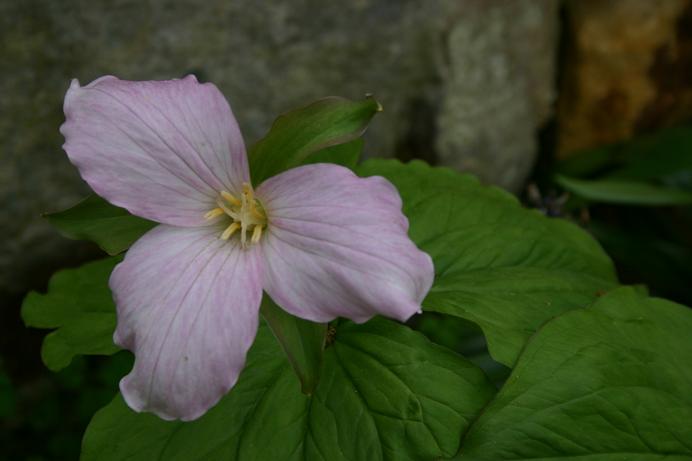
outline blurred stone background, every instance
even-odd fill
[[[46,274],[69,259],[79,259],[86,246],[63,241],[40,217],[41,213],[68,207],[89,192],[61,150],[62,99],[72,77],[85,84],[104,73],[135,80],[174,78],[191,72],[218,85],[231,103],[248,143],[259,139],[279,113],[331,94],[357,98],[373,92],[386,110],[378,116],[367,133],[367,155],[404,158],[418,157],[479,174],[483,180],[519,191],[531,168],[537,152],[537,132],[551,115],[555,96],[555,56],[558,39],[558,2],[554,0],[395,0],[359,0],[328,5],[318,0],[257,2],[249,0],[163,1],[108,0],[66,1],[27,0],[0,3],[1,136],[2,142],[0,265],[0,289],[23,293],[39,271]]]
[[[20,329],[18,308],[21,297],[29,288],[41,288],[52,271],[97,255],[95,247],[61,238],[42,219],[40,213],[67,208],[89,192],[61,150],[62,98],[73,76],[85,84],[104,73],[135,80],[172,78],[191,73],[217,84],[231,102],[248,144],[260,138],[277,114],[330,94],[357,98],[373,92],[385,108],[367,132],[366,155],[424,159],[480,175],[481,179],[520,193],[539,155],[564,157],[578,149],[615,141],[692,115],[692,0],[355,0],[333,4],[320,1],[182,0],[65,0],[0,0],[0,296],[2,323]],[[3,332],[0,339],[3,352],[10,349],[15,332]]]

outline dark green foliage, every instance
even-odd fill
[[[595,240],[582,230],[567,221],[550,219],[537,212],[524,209],[513,196],[497,188],[481,186],[476,178],[441,168],[432,168],[419,161],[406,165],[395,161],[372,160],[363,164],[358,171],[365,176],[380,174],[396,184],[404,203],[404,211],[410,222],[410,236],[418,246],[433,257],[436,273],[435,284],[422,306],[427,310],[462,317],[478,324],[486,335],[491,356],[501,363],[511,367],[529,336],[547,320],[568,310],[586,307],[600,294],[614,287],[616,280],[611,261]]]

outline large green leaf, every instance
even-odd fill
[[[262,315],[282,347],[290,363],[301,382],[302,392],[308,395],[313,394],[319,379],[327,331],[327,325],[313,322],[296,317],[283,310],[273,302],[269,296],[265,293],[262,300],[261,311]]]
[[[250,352],[247,365],[234,389],[215,407],[197,421],[187,423],[163,421],[149,414],[137,414],[128,409],[120,397],[97,413],[87,430],[83,443],[83,461],[138,460],[164,459],[189,461],[215,459],[252,461],[317,460],[417,460],[453,455],[458,449],[461,435],[495,391],[479,369],[450,351],[427,341],[422,335],[396,323],[381,318],[362,325],[347,323],[339,326],[334,342],[325,352],[324,372],[315,392],[310,398],[300,392],[299,384],[283,357],[275,340],[265,327],[261,327],[257,339]]]
[[[27,295],[22,305],[22,317],[27,327],[58,329],[48,334],[44,340],[41,353],[43,361],[54,372],[67,366],[75,355],[84,354],[109,355],[119,350],[111,341],[116,322],[115,308],[108,285],[109,276],[114,267],[123,258],[116,256],[86,264],[78,268],[60,271],[52,277],[46,295],[32,292]]]
[[[692,204],[692,193],[682,189],[635,180],[612,178],[593,180],[585,180],[561,176],[557,176],[555,181],[567,190],[579,196],[592,201],[617,204],[658,206],[673,205],[687,205]]]
[[[155,223],[129,214],[127,210],[112,205],[96,195],[91,195],[73,207],[63,211],[46,215],[50,222],[54,226],[64,235],[70,238],[89,240],[98,244],[103,250],[112,255],[123,252],[142,235],[156,225]]]
[[[432,256],[436,273],[435,282],[423,305],[424,309],[462,317],[477,323],[487,336],[490,353],[499,362],[511,367],[529,336],[547,320],[568,310],[587,306],[601,293],[612,288],[616,281],[611,261],[595,240],[576,226],[564,220],[547,218],[536,211],[524,210],[513,196],[497,188],[481,186],[475,178],[441,168],[432,168],[421,162],[406,164],[388,160],[371,160],[362,164],[358,171],[363,176],[382,175],[394,183],[402,196],[405,212],[410,222],[410,236],[418,246]]]
[[[267,135],[253,146],[249,152],[249,158],[252,182],[256,184],[287,169],[309,162],[309,156],[325,148],[354,141],[362,135],[371,119],[381,108],[378,102],[370,97],[360,101],[352,101],[344,98],[330,97],[315,102],[305,107],[287,113],[277,118]]]
[[[466,436],[457,459],[479,460],[538,460],[613,461],[692,460],[692,335],[692,310],[662,299],[642,297],[631,288],[622,288],[603,297],[589,309],[569,312],[545,325],[528,344],[507,383]]]

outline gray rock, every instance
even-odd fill
[[[0,0],[0,144],[1,148],[0,189],[0,291],[21,292],[31,285],[30,271],[38,264],[48,264],[76,247],[57,236],[39,217],[42,212],[66,207],[88,192],[61,149],[62,99],[71,78],[76,77],[84,84],[101,75],[112,74],[128,79],[164,79],[192,73],[217,84],[230,101],[248,142],[254,141],[266,131],[278,113],[333,93],[354,98],[373,92],[386,110],[376,118],[366,137],[369,155],[438,158],[441,163],[474,172],[485,180],[516,189],[524,179],[535,155],[535,130],[551,111],[557,0],[437,0],[361,0],[328,4],[320,1],[184,0],[180,1],[96,0],[59,1],[41,0]]]
[[[496,184],[512,191],[518,191],[530,172],[537,150],[537,130],[552,114],[555,91],[555,58],[558,29],[558,2],[554,0],[523,0],[491,2],[477,0],[466,2],[467,8],[454,19],[446,42],[448,50],[444,60],[443,103],[438,115],[438,131],[436,145],[439,163],[464,171],[474,172],[484,181]]]

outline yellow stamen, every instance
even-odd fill
[[[238,222],[234,222],[228,226],[223,232],[221,236],[222,241],[223,240],[228,240],[237,230],[241,228],[241,226]]]
[[[221,191],[220,194],[224,199],[230,203],[235,206],[237,206],[241,205],[241,201],[239,200],[234,196],[228,192],[226,191]]]
[[[250,185],[247,183],[243,183],[243,194],[246,195],[249,201],[254,201],[254,192]]]
[[[224,210],[221,208],[215,208],[210,211],[204,215],[205,220],[210,220],[224,214]]]
[[[253,230],[253,231],[251,239],[251,243],[258,243],[261,237],[262,233],[262,226],[256,225]]]
[[[228,216],[231,220],[231,222],[222,233],[220,237],[223,240],[229,240],[233,234],[240,230],[240,242],[242,247],[245,248],[252,244],[258,243],[261,238],[264,229],[267,225],[267,218],[264,209],[259,201],[255,198],[253,189],[249,183],[242,184],[242,193],[237,197],[227,191],[220,191],[216,201],[217,207],[212,209],[204,215],[206,219],[212,219],[224,215]]]
[[[225,204],[220,200],[217,200],[217,204],[227,215],[231,217],[235,220],[240,220],[240,217],[237,212],[236,212],[231,209]]]
[[[241,245],[244,249],[246,246],[246,239],[247,229],[248,225],[246,221],[242,220],[240,224],[241,232]]]

